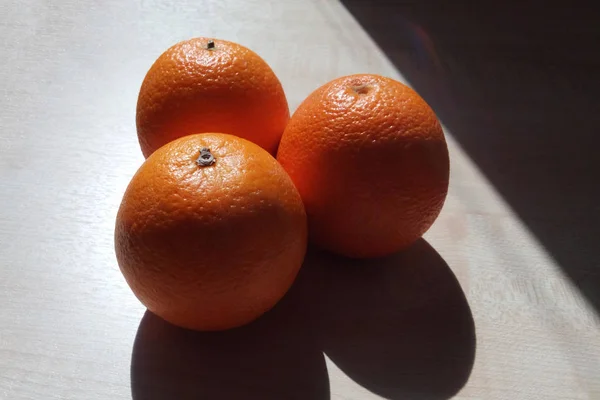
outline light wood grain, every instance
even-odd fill
[[[292,111],[314,88],[340,75],[370,71],[407,81],[341,3],[331,0],[176,1],[6,1],[0,3],[1,53],[0,82],[0,399],[166,399],[185,398],[320,399],[361,400],[382,398],[471,399],[600,399],[600,320],[590,304],[564,274],[559,264],[534,236],[447,130],[452,164],[450,196],[438,221],[414,249],[370,268],[312,252],[298,284],[279,307],[252,326],[222,336],[185,332],[169,326],[147,313],[131,293],[117,267],[113,247],[114,218],[125,186],[143,159],[137,143],[134,121],[137,93],[146,70],[162,51],[179,40],[202,35],[237,41],[257,51],[272,66],[284,85]]]

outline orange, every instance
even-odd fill
[[[342,77],[326,84],[308,96],[293,115],[283,134],[277,157],[296,185],[303,199],[308,217],[309,235],[315,243],[328,250],[351,257],[372,257],[388,255],[410,245],[427,231],[439,214],[447,194],[449,179],[449,157],[443,131],[433,111],[415,91],[397,81],[381,76],[364,74]]]
[[[275,305],[288,290],[295,278],[305,255],[307,237],[306,216],[300,196],[288,175],[272,156],[258,146],[246,140],[226,134],[207,133],[187,136],[169,143],[152,154],[138,170],[127,188],[117,215],[115,234],[116,255],[121,270],[134,293],[149,310],[171,323],[186,328],[198,330],[221,330],[243,325],[255,319]]]
[[[282,85],[272,70],[262,58],[252,51],[238,44],[222,40],[203,38],[194,38],[174,45],[163,53],[150,68],[142,84],[138,99],[136,120],[138,137],[143,154],[147,157],[164,144],[185,135],[206,132],[222,132],[242,137],[259,145],[274,155],[282,133],[289,118],[289,109]]]

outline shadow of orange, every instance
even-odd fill
[[[304,273],[312,275],[313,286],[321,288],[317,296],[311,296],[311,320],[323,350],[339,368],[364,387],[389,399],[448,399],[463,387],[469,376],[474,362],[476,341],[474,322],[465,296],[453,273],[435,250],[422,239],[408,249],[391,257],[367,261],[351,260],[317,251],[311,251],[304,266]]]
[[[371,391],[391,399],[446,399],[456,393],[468,379],[475,357],[475,330],[469,306],[455,277],[441,257],[423,239],[408,249],[389,258],[365,261],[349,260],[311,248],[293,288],[274,309],[253,323],[241,328],[223,332],[196,332],[174,327],[147,311],[140,323],[132,354],[131,374],[133,399],[297,399],[326,400],[330,398],[329,383],[323,351],[351,378]]]
[[[132,353],[131,374],[132,396],[134,400],[193,399],[254,399],[259,400],[278,399],[305,399],[326,400],[330,398],[328,377],[324,357],[310,333],[303,325],[295,304],[292,290],[288,296],[272,310],[258,320],[244,327],[222,332],[196,332],[178,328],[147,312],[141,320]]]

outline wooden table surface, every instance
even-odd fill
[[[596,82],[577,77],[561,85],[559,59],[551,69],[540,69],[508,36],[504,68],[484,48],[503,45],[490,36],[469,34],[462,21],[444,31],[444,24],[418,17],[414,8],[403,13],[377,0],[372,7],[358,1],[316,0],[128,1],[10,0],[0,3],[0,355],[0,398],[5,399],[368,399],[600,399],[600,337],[597,236],[591,235],[598,199],[585,200],[599,181],[576,187],[578,180],[567,176],[563,187],[572,197],[531,197],[553,188],[544,177],[578,167],[578,176],[590,176],[586,155],[598,154],[597,148],[571,150],[569,140],[554,145],[567,150],[570,162],[538,147],[535,167],[522,168],[522,149],[535,139],[535,122],[558,117],[558,108],[576,117],[594,105],[586,90]],[[357,263],[311,251],[295,287],[273,311],[246,328],[219,334],[195,333],[173,328],[147,312],[128,288],[117,266],[113,248],[114,220],[125,186],[143,160],[135,133],[135,104],[143,75],[157,56],[174,42],[196,36],[210,36],[236,41],[253,49],[266,59],[283,82],[292,112],[313,89],[338,76],[360,72],[380,73],[414,85],[433,106],[445,125],[451,152],[451,184],[447,202],[435,226],[412,249],[385,260]],[[582,76],[597,77],[597,64],[582,51],[572,63]],[[525,75],[528,81],[510,95],[507,88]],[[496,89],[482,93],[482,82],[494,83]],[[598,117],[591,121],[587,133],[597,132]],[[581,130],[573,129],[562,136],[578,138]],[[527,174],[541,165],[548,167],[535,176]],[[464,128],[484,127],[468,137]],[[556,93],[569,100],[553,104]],[[512,150],[504,142],[520,139]],[[549,226],[557,235],[543,236]],[[544,212],[553,206],[566,212]],[[592,204],[592,215],[581,211]]]

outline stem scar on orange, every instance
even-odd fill
[[[175,44],[164,52],[154,63],[145,77],[140,90],[137,106],[136,121],[138,137],[143,154],[147,157],[164,144],[185,135],[206,132],[222,132],[242,137],[259,145],[274,155],[289,116],[289,108],[281,83],[267,63],[258,55],[244,46],[224,40],[201,38],[195,38]]]
[[[132,179],[124,195],[116,220],[115,245],[118,264],[133,292],[149,310],[171,323],[186,328],[198,330],[221,330],[239,326],[252,321],[271,308],[282,298],[296,277],[305,255],[307,236],[306,216],[300,196],[288,175],[272,156],[255,144],[232,135],[207,133],[186,136],[162,146],[148,158]]]
[[[334,252],[353,257],[372,257],[388,255],[413,243],[426,232],[436,219],[444,203],[449,183],[449,159],[447,146],[442,129],[433,111],[415,91],[395,80],[376,75],[363,74],[343,77],[326,84],[308,96],[293,115],[283,134],[277,157],[296,185],[303,199],[308,217],[310,238],[317,244]]]

